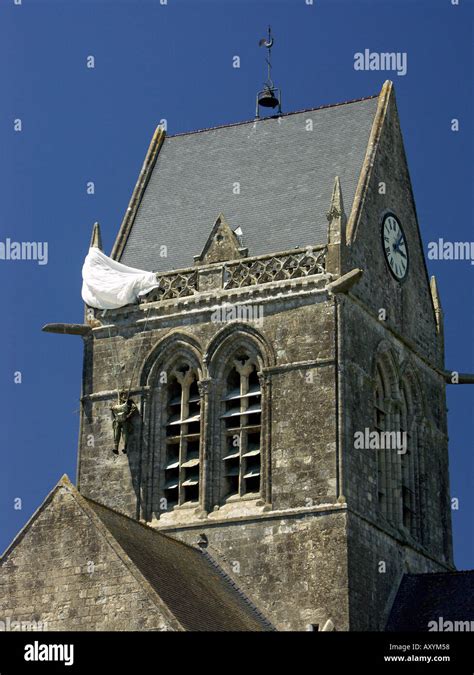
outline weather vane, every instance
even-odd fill
[[[271,26],[268,26],[268,38],[262,38],[259,42],[259,46],[264,46],[268,51],[266,60],[268,69],[267,74],[267,81],[263,84],[270,89],[273,89],[273,82],[271,78],[271,50],[274,43],[274,39],[271,33]]]
[[[271,32],[271,25],[268,28],[268,37],[260,39],[259,46],[264,46],[267,50],[267,55],[266,59],[267,67],[267,79],[264,85],[264,89],[258,92],[256,104],[256,117],[259,118],[259,106],[270,108],[274,108],[278,106],[278,112],[281,113],[281,93],[280,89],[275,88],[271,75],[272,68],[271,59],[271,50],[274,44],[274,39]]]

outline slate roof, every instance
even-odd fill
[[[192,266],[194,256],[201,252],[218,215],[222,212],[232,229],[241,228],[243,232],[243,246],[248,247],[250,257],[312,244],[324,244],[327,240],[327,214],[335,176],[340,177],[346,212],[350,212],[379,98],[375,96],[356,101],[231,125],[195,132],[166,137],[160,151],[141,200],[133,225],[120,259],[123,264],[151,271],[165,271]],[[159,250],[165,244],[168,249],[168,258],[159,257]],[[241,194],[233,194],[234,182],[240,182]],[[307,131],[307,120],[313,121],[313,131]]]
[[[403,578],[395,599],[386,628],[387,631],[406,631],[427,632],[429,622],[434,621],[438,622],[441,617],[445,621],[474,621],[474,570],[469,571],[417,574],[405,574]]]
[[[271,625],[213,560],[199,549],[192,547],[94,502],[86,500],[108,530],[154,589],[186,631],[265,631],[274,630]]]

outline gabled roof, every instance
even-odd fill
[[[195,132],[156,139],[152,142],[156,159],[152,159],[150,152],[113,251],[114,256],[126,265],[152,271],[165,271],[187,267],[193,264],[193,257],[202,251],[217,216],[221,211],[232,229],[240,227],[243,233],[242,242],[252,256],[327,242],[327,214],[335,177],[339,176],[346,206],[350,212],[378,103],[377,96],[350,102]],[[160,257],[161,246],[167,246],[167,257]],[[240,194],[234,194],[235,183],[240,183]]]
[[[90,506],[99,517],[109,531],[181,624],[187,631],[264,631],[272,630],[272,626],[235,585],[217,564],[199,549],[192,547],[94,502],[87,500]]]
[[[95,528],[99,536],[104,537],[146,593],[177,630],[196,631],[265,631],[274,630],[271,625],[238,588],[212,558],[198,549],[181,542],[86,498],[81,495],[65,475],[63,477],[0,558],[0,576],[1,567],[15,547],[19,545],[35,520],[39,518],[56,496],[65,492],[88,517],[90,527]]]
[[[440,622],[448,621],[453,622],[474,621],[474,570],[466,571],[416,574],[405,574],[403,578],[395,599],[386,628],[387,631],[409,631],[426,632],[430,630],[429,622]]]

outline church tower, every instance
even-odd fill
[[[279,630],[383,630],[403,573],[453,570],[451,540],[442,312],[435,281],[428,278],[392,84],[387,81],[377,97],[172,136],[157,128],[111,255],[117,262],[157,273],[157,287],[133,305],[104,312],[87,308],[85,325],[74,328],[85,343],[77,487],[82,495],[189,544],[200,543]],[[123,389],[139,410],[132,418],[126,453],[115,454],[110,409]],[[92,245],[101,247],[97,227]]]

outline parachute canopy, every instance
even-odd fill
[[[126,266],[105,255],[99,248],[91,247],[85,259],[82,271],[83,284],[82,289],[82,298],[88,306],[99,309],[113,309],[137,302],[139,297],[146,294],[158,285],[156,275],[152,272],[148,272]]]

